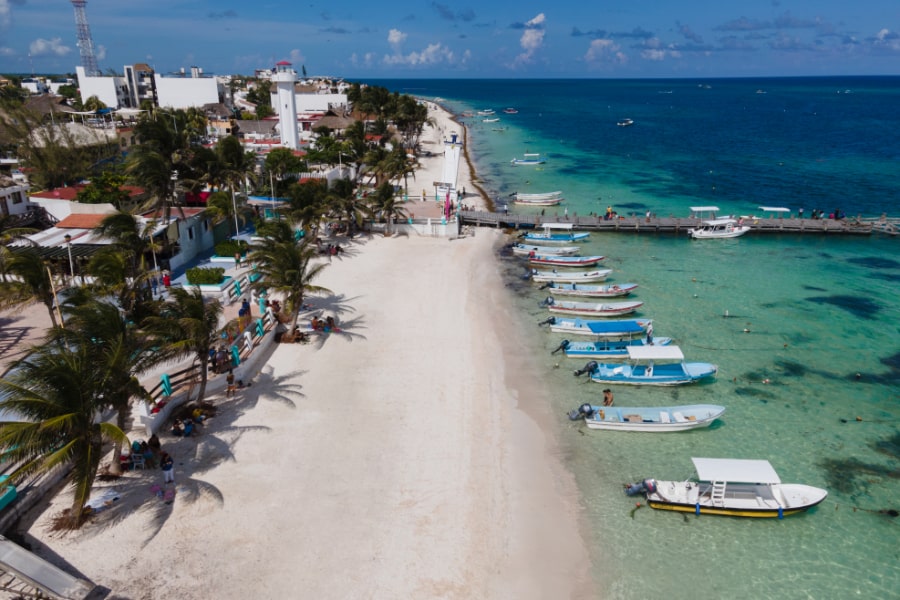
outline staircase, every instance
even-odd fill
[[[717,482],[713,481],[712,484],[712,490],[711,495],[712,505],[715,506],[720,507],[724,506],[725,493],[726,487],[726,482]]]

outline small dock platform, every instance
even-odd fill
[[[542,216],[483,211],[460,211],[459,215],[462,225],[519,229],[534,229],[545,223],[571,223],[576,230],[607,232],[658,234],[683,234],[689,229],[700,225],[702,219],[694,217],[618,217],[607,220],[599,216]],[[776,218],[745,219],[744,224],[752,227],[748,234],[771,233],[848,235],[870,235],[875,232],[893,235],[900,231],[900,219],[866,219],[846,218],[842,220],[798,218]]]

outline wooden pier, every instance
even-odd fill
[[[686,230],[700,225],[702,219],[694,217],[618,217],[607,220],[598,216],[544,216],[482,211],[460,211],[459,216],[462,225],[467,225],[519,229],[531,229],[539,227],[543,223],[571,223],[576,230],[591,231],[658,234],[684,234]],[[751,227],[750,235],[758,233],[823,234],[836,235],[870,235],[875,232],[896,235],[900,230],[900,219],[865,219],[847,218],[839,220],[827,219],[817,219],[779,218],[745,218],[743,223]]]

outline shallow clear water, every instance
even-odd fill
[[[602,386],[571,375],[584,362],[549,354],[563,338],[535,325],[548,315],[539,303],[547,294],[520,277],[525,270],[521,259],[501,254],[522,323],[543,363],[552,409],[557,413],[563,458],[578,482],[591,543],[595,575],[602,597],[641,598],[660,593],[670,598],[831,598],[896,596],[900,581],[900,521],[877,511],[900,508],[900,298],[900,240],[882,237],[748,235],[738,239],[695,241],[677,235],[594,234],[582,254],[606,254],[605,266],[615,269],[611,281],[641,284],[634,298],[645,301],[639,315],[654,318],[654,335],[674,337],[689,360],[715,362],[720,370],[715,382],[676,388],[614,387],[617,406],[717,403],[728,407],[724,418],[709,429],[675,434],[591,432],[565,419],[565,412],[587,401],[598,403]],[[900,142],[882,128],[898,131],[896,79],[714,81],[710,90],[689,82],[580,82],[540,87],[528,82],[457,82],[450,86],[428,81],[392,88],[426,97],[442,96],[455,111],[516,106],[521,114],[501,117],[504,131],[476,122],[470,130],[469,148],[484,186],[500,198],[515,190],[566,192],[568,213],[603,212],[610,203],[621,213],[646,211],[687,216],[689,205],[718,204],[725,213],[752,214],[758,205],[842,209],[849,214],[894,214]],[[624,496],[623,485],[647,477],[678,479],[692,476],[691,456],[769,459],[784,481],[825,487],[830,495],[817,509],[779,521],[684,515],[635,506],[635,499]],[[510,159],[526,151],[548,155],[544,170],[510,166]],[[634,127],[618,128],[614,123],[625,116],[635,119]]]

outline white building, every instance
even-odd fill
[[[125,76],[87,76],[83,67],[77,65],[76,70],[82,102],[94,95],[107,106],[115,108],[138,108],[143,100],[149,100],[159,107],[182,109],[202,106],[221,102],[224,97],[224,87],[215,77],[205,76],[199,67],[191,67],[190,76],[182,69],[179,77],[163,76],[154,72],[152,68],[144,64],[124,66]]]

